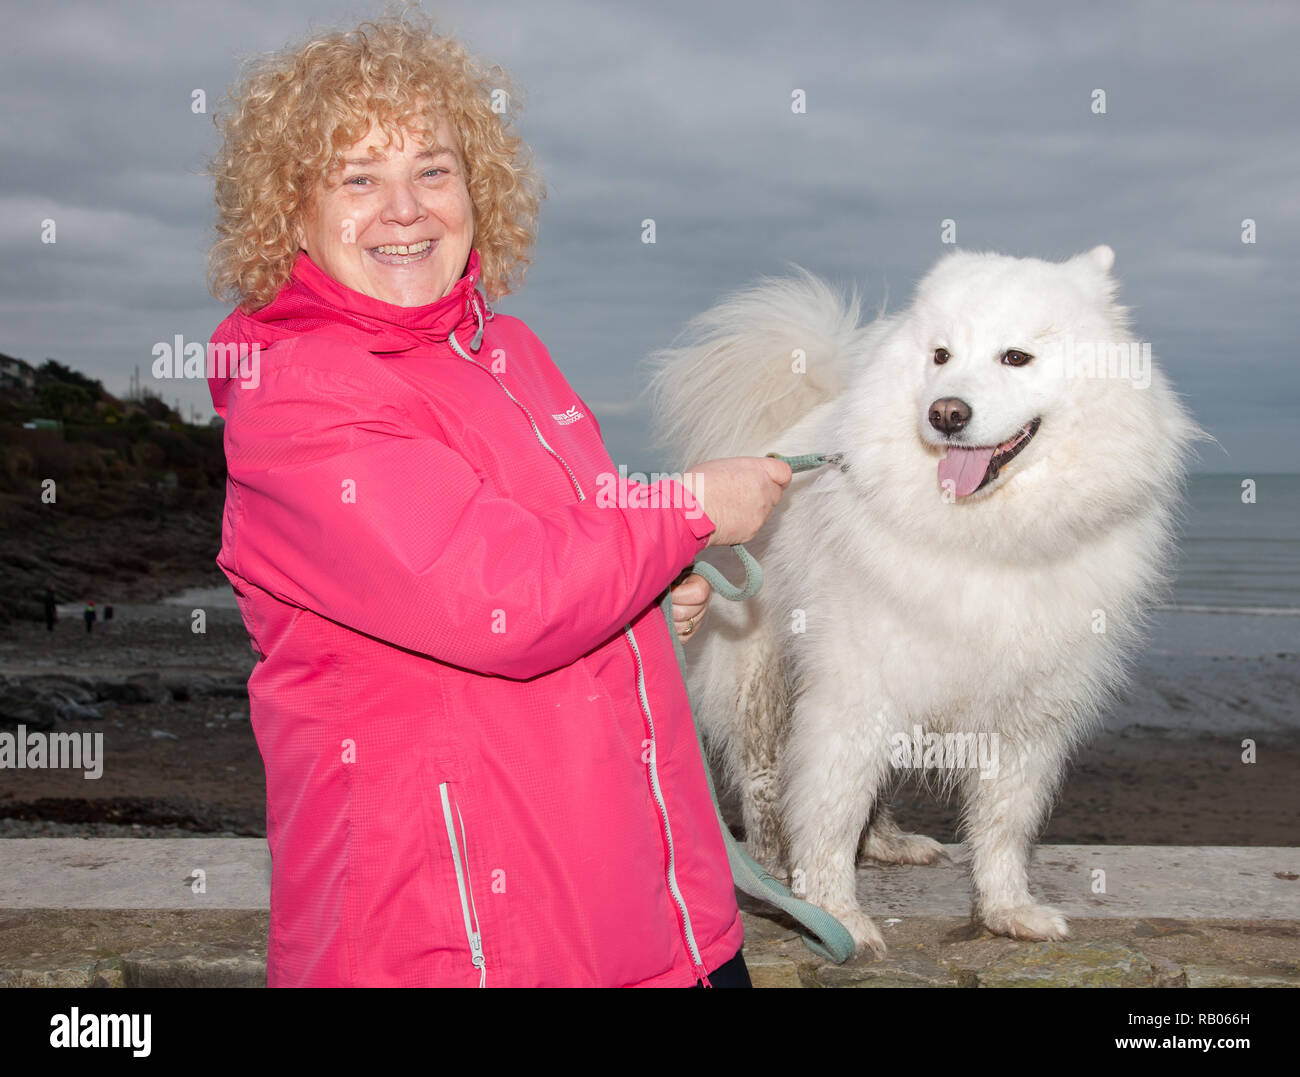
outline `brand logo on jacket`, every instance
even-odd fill
[[[586,417],[585,414],[578,410],[577,406],[573,405],[564,413],[553,414],[552,417],[561,425],[567,425]]]

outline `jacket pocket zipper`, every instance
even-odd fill
[[[472,963],[480,972],[479,987],[485,987],[486,966],[477,916],[468,875],[468,856],[464,838],[465,832],[463,820],[458,805],[454,811],[460,823],[460,840],[458,841],[447,782],[441,782],[439,788],[445,823],[454,865],[467,938],[470,947]],[[463,848],[467,852],[463,863],[461,854]]]

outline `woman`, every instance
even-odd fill
[[[215,407],[224,418],[229,477],[219,564],[233,584],[258,662],[249,682],[252,722],[265,765],[272,872],[269,985],[693,986],[738,957],[743,929],[672,643],[656,600],[705,545],[750,539],[781,497],[790,469],[774,459],[713,461],[694,469],[689,487],[671,480],[607,496],[614,468],[593,417],[524,323],[492,311],[483,298],[507,294],[527,264],[540,192],[523,143],[493,106],[507,80],[419,21],[391,19],[320,37],[261,62],[234,94],[215,168],[219,237],[212,250],[213,291],[240,304],[211,338],[214,358],[244,354],[244,365],[209,378]],[[674,619],[689,636],[709,595],[698,576],[681,585]]]

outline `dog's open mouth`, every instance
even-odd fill
[[[949,446],[948,452],[938,463],[938,477],[941,488],[948,490],[950,484],[954,495],[959,498],[975,492],[996,479],[1002,467],[1020,453],[1037,432],[1041,424],[1041,418],[1034,418],[1009,439],[995,446],[977,447]]]

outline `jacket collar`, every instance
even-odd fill
[[[214,331],[210,344],[226,349],[235,346],[242,355],[253,345],[266,349],[282,342],[309,335],[337,339],[379,356],[403,353],[424,345],[447,341],[449,334],[455,331],[457,344],[471,352],[479,351],[485,319],[493,317],[482,296],[476,290],[481,266],[478,250],[471,250],[465,273],[446,297],[420,307],[404,307],[384,302],[352,290],[327,275],[304,252],[300,252],[288,279],[271,302],[252,313],[237,307]],[[231,385],[243,375],[213,368],[208,380],[215,409],[224,419]]]
[[[425,343],[446,341],[451,332],[457,332],[457,341],[467,348],[472,335],[481,327],[486,303],[477,290],[481,264],[478,249],[472,249],[463,275],[446,296],[427,305],[408,307],[392,304],[355,291],[326,274],[304,251],[300,251],[292,269],[290,282],[270,306],[274,308],[280,298],[291,292],[309,304],[313,298],[324,308],[314,311],[318,316],[328,311],[329,318],[343,326],[363,331],[372,337],[367,349],[378,354],[406,351]],[[268,321],[275,318],[268,307],[252,316],[269,315]]]

